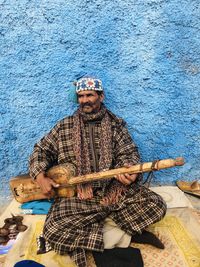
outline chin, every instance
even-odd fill
[[[89,114],[89,113],[93,113],[93,109],[89,108],[83,108],[83,112]]]

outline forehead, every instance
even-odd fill
[[[95,96],[98,95],[96,91],[92,90],[84,90],[86,91],[81,91],[77,93],[79,96],[84,96],[85,95],[86,96],[91,95]]]

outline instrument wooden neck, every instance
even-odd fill
[[[171,167],[184,165],[184,160],[182,157],[174,159],[157,160],[153,162],[146,162],[141,164],[137,164],[129,167],[123,167],[115,169],[104,171],[103,171],[96,173],[88,174],[80,176],[70,178],[68,182],[68,186],[73,185],[82,184],[80,183],[85,183],[98,180],[111,178],[115,176],[116,175],[128,173],[130,174],[147,172],[152,171],[156,171],[162,169],[171,168]]]

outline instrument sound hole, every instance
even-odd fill
[[[18,191],[17,193],[17,188],[14,188],[15,195],[18,196],[19,196]]]

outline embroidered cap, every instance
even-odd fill
[[[100,79],[93,78],[89,77],[85,77],[80,79],[76,82],[75,83],[76,89],[76,93],[80,92],[81,91],[90,90],[99,91],[103,91],[102,82]]]

